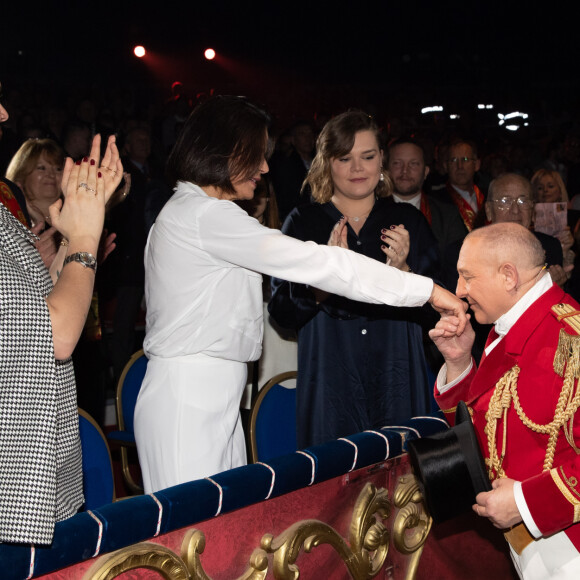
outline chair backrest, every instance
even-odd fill
[[[134,429],[133,425],[134,411],[138,395],[146,372],[148,360],[141,349],[134,354],[125,366],[118,382],[116,400],[117,419],[119,430],[133,433]]]
[[[112,463],[110,453],[106,439],[102,431],[94,419],[82,409],[78,407],[79,419],[79,428],[82,452],[83,488],[85,499],[85,509],[94,509],[110,503],[115,499]]]
[[[271,458],[290,453],[297,450],[296,435],[296,389],[283,387],[281,383],[293,379],[297,376],[296,370],[276,375],[266,382],[252,406],[250,414],[250,462],[265,461]]]

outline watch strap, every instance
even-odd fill
[[[87,268],[91,268],[96,274],[97,265],[97,261],[95,257],[91,254],[87,252],[76,252],[66,257],[63,263],[63,267],[72,262],[76,262],[80,263],[83,267]]]

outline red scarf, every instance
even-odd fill
[[[429,225],[431,225],[432,221],[432,216],[429,203],[426,195],[422,192],[421,191],[420,204],[420,210],[428,221]]]
[[[474,211],[471,206],[453,187],[450,183],[447,183],[447,190],[450,196],[458,208],[464,223],[468,231],[471,232],[473,228],[473,224],[476,216],[483,206],[484,202],[484,198],[482,193],[476,185],[473,186],[474,193],[476,193],[477,211]]]

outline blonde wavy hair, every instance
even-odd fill
[[[18,184],[22,184],[35,168],[43,152],[49,161],[58,167],[63,167],[65,160],[65,154],[62,148],[54,141],[50,139],[29,139],[22,144],[11,160],[6,171],[6,177],[10,180]]]
[[[325,203],[331,200],[334,189],[331,173],[331,162],[335,159],[349,153],[353,147],[356,133],[363,131],[372,131],[379,145],[379,135],[378,128],[371,116],[361,110],[354,110],[340,114],[326,123],[317,140],[316,147],[316,153],[302,187],[310,185],[313,199],[320,203]],[[393,186],[390,176],[384,171],[384,181],[379,181],[375,191],[376,197],[386,197],[392,194]]]
[[[558,186],[559,186],[562,197],[561,202],[568,202],[569,200],[568,192],[560,174],[558,171],[553,171],[545,169],[538,169],[534,174],[531,179],[531,183],[533,188],[533,193],[535,202],[539,202],[538,189],[540,182],[542,178],[547,176],[551,177]]]

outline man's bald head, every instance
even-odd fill
[[[504,262],[510,262],[523,270],[534,269],[545,264],[545,253],[538,239],[526,228],[516,223],[506,222],[494,224],[472,231],[464,240],[464,244],[469,240],[481,240],[485,248],[485,257],[496,261],[498,265]]]
[[[532,200],[533,190],[531,182],[525,177],[515,173],[504,173],[490,182],[488,190],[488,200],[494,200],[502,197],[504,191],[507,186],[512,186],[517,189],[518,195],[528,197]]]
[[[456,294],[460,297],[467,299],[479,323],[492,323],[511,309],[520,298],[541,278],[545,255],[541,245],[534,235],[521,225],[514,223],[499,223],[475,230],[466,237],[462,246],[457,266],[459,276]]]

